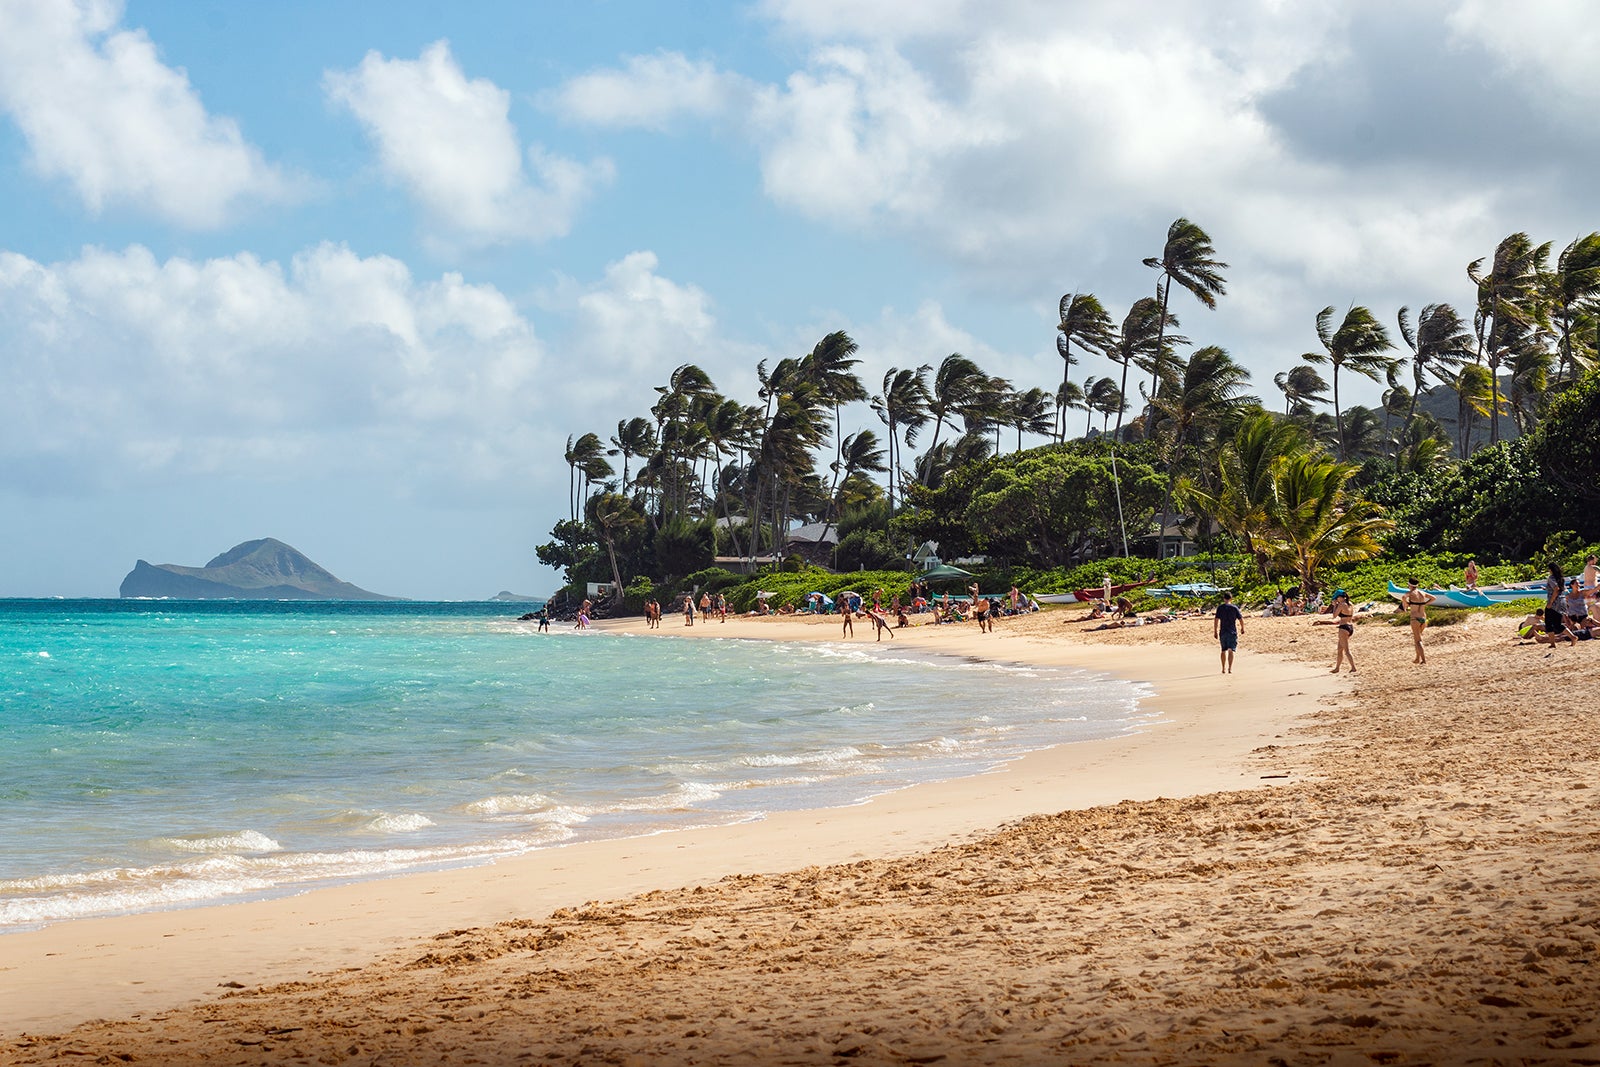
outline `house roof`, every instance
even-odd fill
[[[838,528],[836,523],[809,523],[788,531],[785,542],[836,544],[838,541]]]

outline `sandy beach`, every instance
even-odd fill
[[[67,923],[0,939],[0,1063],[925,1063],[1600,1063],[1600,736],[1589,695],[1600,649],[1517,645],[1512,620],[1481,618],[1427,632],[1428,664],[1414,667],[1408,630],[1375,618],[1360,625],[1352,646],[1361,674],[1331,676],[1334,631],[1305,619],[1247,619],[1235,674],[1221,676],[1209,619],[1090,633],[1074,611],[1050,611],[980,634],[972,624],[899,631],[896,649],[1086,668],[1150,682],[1161,721],[1136,736],[1057,747],[977,777],[911,788],[850,808],[780,814],[745,825],[551,849],[491,866],[394,878],[261,902]],[[661,637],[839,640],[837,621],[742,619],[686,627],[669,616]],[[874,641],[863,621],[853,642]]]

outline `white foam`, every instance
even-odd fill
[[[281,850],[282,846],[275,840],[257,831],[244,830],[233,833],[213,836],[187,836],[156,838],[150,844],[182,852],[196,853],[251,852],[272,852]]]
[[[461,810],[467,813],[485,815],[524,814],[540,812],[551,807],[554,803],[553,799],[543,794],[510,794],[491,797],[465,804]]]
[[[372,831],[386,833],[405,833],[412,832],[435,825],[432,820],[418,813],[406,814],[382,814],[368,821],[367,826]]]

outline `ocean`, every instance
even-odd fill
[[[981,773],[1031,750],[1126,733],[1150,721],[1139,685],[1079,671],[984,664],[912,654],[885,641],[829,644],[689,640],[577,631],[560,622],[542,636],[508,604],[0,600],[0,933],[82,917],[255,898],[403,872],[474,864],[568,843],[746,821],[771,811],[848,805],[911,784]]]

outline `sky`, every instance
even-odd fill
[[[1586,0],[1413,0],[1311,5],[1278,0],[1103,2],[1012,0],[505,3],[0,0],[0,596],[112,596],[137,559],[198,566],[243,540],[276,536],[357,586],[418,599],[482,599],[503,590],[546,595],[560,582],[533,554],[568,508],[565,439],[644,413],[675,366],[693,361],[729,396],[754,403],[757,361],[801,355],[834,329],[856,338],[865,382],[960,351],[1021,388],[1059,384],[1056,304],[1065,292],[1095,292],[1117,320],[1156,284],[1142,258],[1159,254],[1169,223],[1186,216],[1209,232],[1228,281],[1215,311],[1173,293],[1184,336],[1228,348],[1270,407],[1282,402],[1271,378],[1316,346],[1316,312],[1363,303],[1391,325],[1401,305],[1472,304],[1465,268],[1515,230],[1560,246],[1600,227],[1594,175],[1600,172],[1600,24]],[[1344,403],[1378,401],[1378,386],[1341,380]],[[861,404],[844,411],[845,429],[882,428]],[[1091,355],[1072,374],[1110,375],[1113,365]]]

